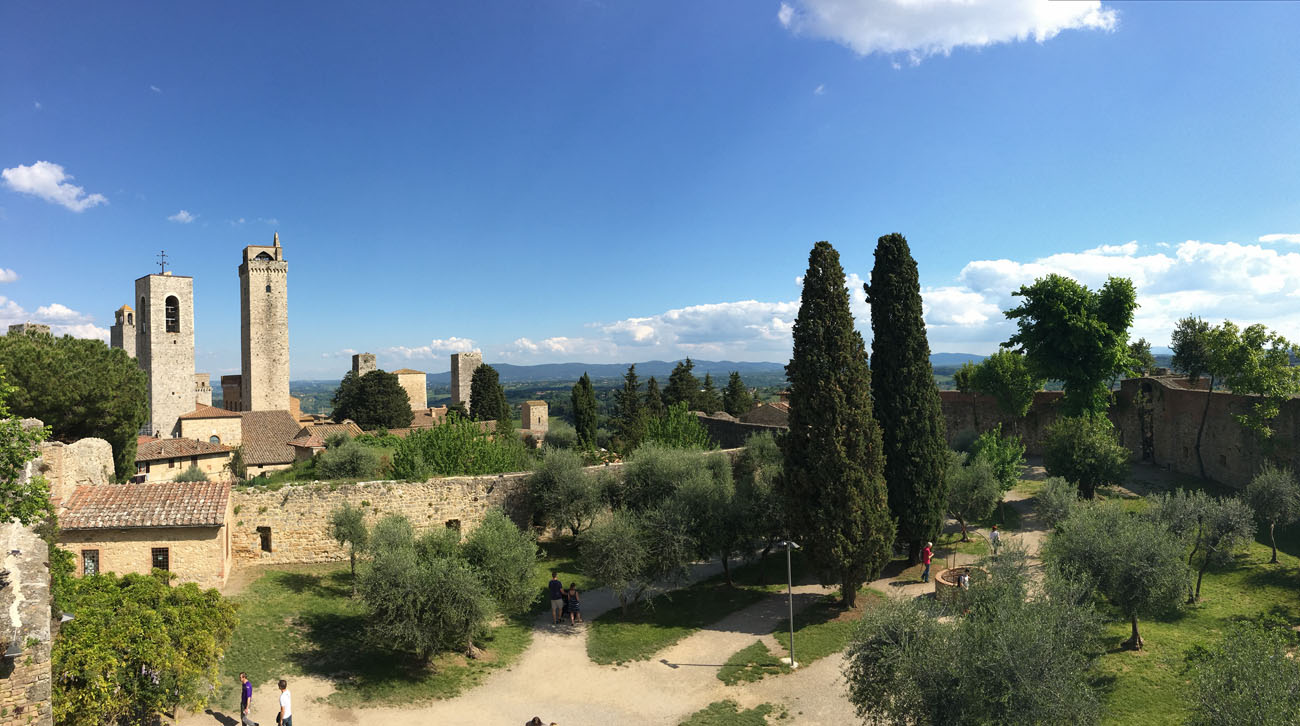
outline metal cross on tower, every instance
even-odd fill
[[[165,250],[161,250],[158,256],[158,262],[155,264],[159,264],[160,268],[160,273],[165,273],[166,269],[167,260]]]

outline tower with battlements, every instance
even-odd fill
[[[135,313],[130,305],[125,305],[115,311],[115,321],[110,330],[110,347],[123,349],[130,357],[134,358],[136,354],[136,330]]]
[[[470,406],[470,396],[472,376],[475,369],[482,364],[482,352],[467,352],[451,354],[451,405],[463,404],[467,412]]]
[[[352,372],[359,378],[372,371],[377,370],[376,357],[373,353],[361,353],[352,355]]]
[[[287,265],[276,233],[272,246],[249,246],[244,249],[242,262],[238,269],[241,299],[241,411],[289,410],[289,348],[287,306]]]
[[[193,306],[193,278],[186,276],[178,276],[166,271],[138,278],[135,282],[136,315],[134,348],[139,366],[147,374],[150,411],[149,428],[154,435],[169,437],[178,434],[177,421],[180,416],[195,409],[195,364]]]

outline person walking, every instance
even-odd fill
[[[925,546],[921,551],[921,560],[924,566],[924,569],[922,575],[922,582],[928,582],[930,572],[932,556],[932,542],[927,542]]]
[[[242,672],[238,675],[241,683],[241,702],[240,709],[242,726],[259,726],[251,717],[250,711],[252,702],[252,692],[253,688],[245,673]]]
[[[570,624],[582,623],[579,592],[576,587],[576,582],[571,582],[567,592],[570,617]]]
[[[292,716],[291,695],[288,689],[286,680],[282,679],[277,683],[280,690],[279,702],[280,708],[277,717],[277,722],[282,726],[292,726]]]
[[[992,527],[989,537],[992,549],[993,555],[997,556],[1000,544],[1000,533],[998,529],[998,525],[994,524]]]
[[[564,592],[562,583],[558,578],[558,571],[553,569],[551,573],[552,577],[548,584],[549,596],[554,625],[560,623],[565,603],[564,598]]]

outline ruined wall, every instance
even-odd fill
[[[993,397],[950,391],[940,391],[941,405],[945,419],[947,440],[950,445],[965,432],[983,433],[1001,424],[1004,434],[1018,434],[1025,442],[1028,455],[1041,455],[1044,435],[1047,427],[1057,418],[1056,406],[1064,394],[1059,391],[1042,391],[1035,393],[1034,400],[1027,415],[1021,419],[1002,412]]]
[[[51,646],[50,591],[47,548],[45,542],[30,529],[16,523],[0,524],[0,546],[4,551],[3,566],[8,572],[8,585],[0,591],[0,639],[5,649],[16,642],[23,651],[17,657],[0,660],[0,726],[50,726],[52,722],[51,697]]]
[[[45,477],[49,483],[52,500],[56,507],[72,495],[78,485],[105,485],[114,483],[114,465],[111,445],[106,440],[95,438],[86,438],[70,444],[50,441],[40,444],[38,457],[30,462],[29,466],[35,474]]]
[[[765,432],[776,434],[786,431],[789,427],[744,422],[701,415],[699,419],[714,442],[724,449],[734,449],[742,447],[750,436]]]

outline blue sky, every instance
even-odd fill
[[[238,264],[242,247],[280,236],[289,263],[292,366],[295,379],[341,376],[351,351],[375,351],[383,366],[442,371],[454,349],[480,348],[488,362],[629,361],[670,357],[784,361],[809,248],[819,238],[835,244],[853,281],[869,278],[876,237],[896,230],[908,236],[920,269],[933,350],[987,353],[1010,334],[1002,315],[1013,289],[1053,270],[1099,285],[1108,273],[1133,276],[1143,304],[1133,333],[1164,345],[1174,320],[1188,314],[1267,324],[1300,339],[1300,142],[1300,3],[941,1],[920,7],[897,0],[670,3],[484,1],[464,3],[6,3],[0,6],[0,170],[0,323],[39,319],[73,334],[106,338],[113,314],[164,247],[176,273],[195,276],[197,367],[217,375],[239,369]],[[855,309],[867,330],[867,309],[855,288]]]

